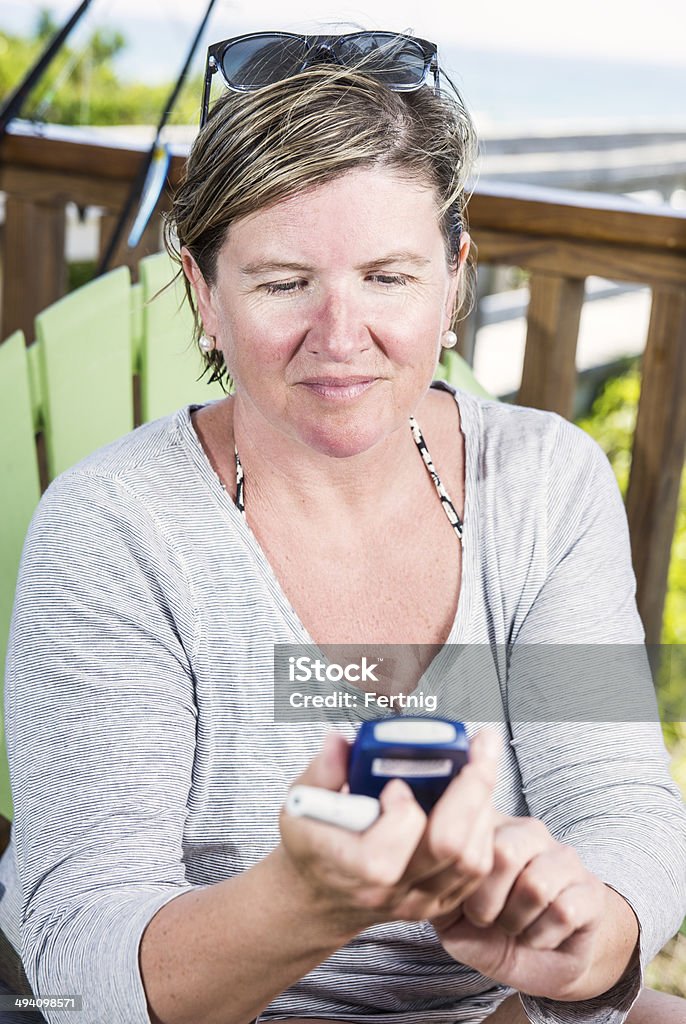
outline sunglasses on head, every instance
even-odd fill
[[[207,53],[200,128],[207,122],[212,76],[218,71],[227,87],[235,91],[244,92],[256,90],[291,77],[318,63],[331,63],[355,69],[378,80],[394,91],[415,91],[425,84],[430,72],[433,76],[434,92],[439,90],[438,46],[425,40],[389,32],[362,31],[344,35],[309,36],[283,32],[265,32],[248,34],[221,41],[210,46]]]

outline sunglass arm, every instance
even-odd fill
[[[200,127],[203,127],[208,117],[212,78],[217,70],[217,63],[215,57],[208,55],[206,66],[201,110]]]

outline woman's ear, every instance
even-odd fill
[[[471,237],[464,229],[461,233],[459,249],[459,256],[458,273],[463,273],[465,264],[467,259],[471,243]]]
[[[446,320],[446,327],[450,328],[456,310],[460,280],[465,272],[465,266],[469,251],[471,242],[469,234],[465,231],[462,231],[460,241],[458,265],[451,272],[451,277],[445,310]]]
[[[194,291],[197,306],[205,333],[216,338],[217,332],[217,319],[215,313],[212,291],[205,279],[195,259],[185,245],[181,250],[181,260],[183,271]]]

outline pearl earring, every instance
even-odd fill
[[[215,349],[216,347],[216,340],[213,338],[204,334],[202,334],[199,340],[199,346],[202,351],[206,353]]]
[[[457,343],[457,335],[454,331],[450,330],[446,330],[443,334],[441,343],[443,348],[453,348]]]

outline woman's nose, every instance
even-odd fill
[[[372,346],[372,339],[361,307],[350,298],[339,295],[328,295],[314,315],[307,337],[307,349],[314,354],[321,353],[335,359],[345,360],[356,352],[364,351]]]

